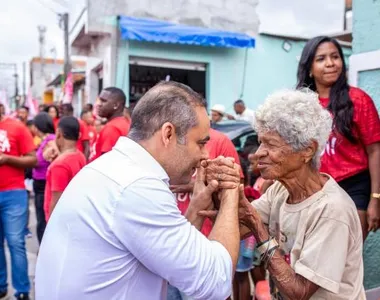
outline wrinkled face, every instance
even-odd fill
[[[235,113],[240,115],[241,114],[244,112],[245,108],[245,106],[243,104],[239,103],[237,104],[235,104],[234,107]]]
[[[24,108],[20,108],[17,112],[17,116],[20,120],[24,122],[27,121],[28,117],[28,111]]]
[[[49,116],[54,120],[54,119],[58,117],[57,114],[57,112],[55,108],[54,107],[50,107],[48,111]]]
[[[211,111],[211,116],[212,122],[216,123],[217,122],[221,121],[223,119],[223,115],[216,111],[211,110],[213,111]]]
[[[338,79],[342,72],[343,62],[338,50],[334,44],[330,42],[327,42],[320,44],[317,50],[312,64],[311,73],[316,83],[329,87],[333,85]]]
[[[181,145],[176,137],[168,147],[168,154],[166,166],[165,168],[169,175],[171,184],[185,184],[189,183],[196,169],[200,164],[201,161],[208,158],[208,152],[206,149],[206,144],[210,138],[209,135],[210,124],[206,109],[202,107],[195,107],[194,109],[198,118],[198,125],[190,129],[186,135],[186,143]]]
[[[100,93],[99,98],[99,103],[97,108],[98,112],[98,115],[103,118],[110,118],[119,108],[120,104],[115,98],[113,94],[108,91],[104,90]]]
[[[304,164],[304,157],[301,152],[297,152],[293,151],[292,147],[285,142],[276,132],[270,132],[260,133],[258,134],[260,145],[255,154],[255,159],[257,159],[257,169],[260,171],[261,175],[264,179],[279,180],[292,176],[293,173],[301,168]]]
[[[82,116],[82,120],[88,125],[93,125],[94,123],[94,118],[91,112],[90,111],[86,113]]]

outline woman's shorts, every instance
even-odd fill
[[[239,256],[236,269],[237,272],[246,272],[252,269],[253,267],[254,254],[254,250],[256,247],[256,242],[255,237],[251,236],[246,239],[241,241],[240,244]]]
[[[337,183],[348,193],[354,202],[358,210],[366,211],[368,207],[370,199],[371,189],[371,182],[370,175],[369,170],[362,172],[352,176]]]

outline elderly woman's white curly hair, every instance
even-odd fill
[[[322,107],[319,103],[318,95],[310,90],[304,89],[302,90],[286,90],[277,92],[267,97],[263,105],[259,107],[255,114],[256,118],[255,128],[258,133],[263,132],[277,132],[294,151],[299,151],[304,149],[309,146],[312,141],[318,142],[318,149],[312,160],[312,166],[319,169],[320,161],[320,157],[323,151],[332,128],[332,118],[329,112]]]

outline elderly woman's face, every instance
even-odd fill
[[[291,146],[286,143],[277,133],[274,132],[258,133],[260,144],[260,146],[254,155],[257,160],[257,168],[260,172],[262,177],[265,179],[277,180],[285,177],[301,168],[304,163],[302,154],[299,152],[294,152]]]

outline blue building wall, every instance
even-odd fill
[[[376,0],[370,1],[353,1],[353,54],[363,53],[377,50],[380,51],[380,1]],[[366,289],[380,287],[380,231],[375,234],[371,234],[367,239],[364,246],[365,281],[364,282]],[[367,92],[373,99],[378,109],[380,109],[380,69],[359,72],[358,86]]]
[[[119,50],[118,60],[117,85],[127,91],[128,87],[128,66],[129,56],[134,56],[167,59],[185,61],[198,62],[207,64],[207,81],[206,88],[209,107],[217,103],[225,105],[227,111],[232,112],[233,102],[242,97],[250,108],[255,109],[271,93],[278,89],[293,88],[296,83],[296,73],[299,60],[305,41],[289,41],[291,49],[287,52],[283,49],[284,39],[266,35],[259,35],[256,39],[256,49],[236,49],[179,45],[130,41],[122,41]],[[351,53],[351,49],[344,49],[347,58]]]

